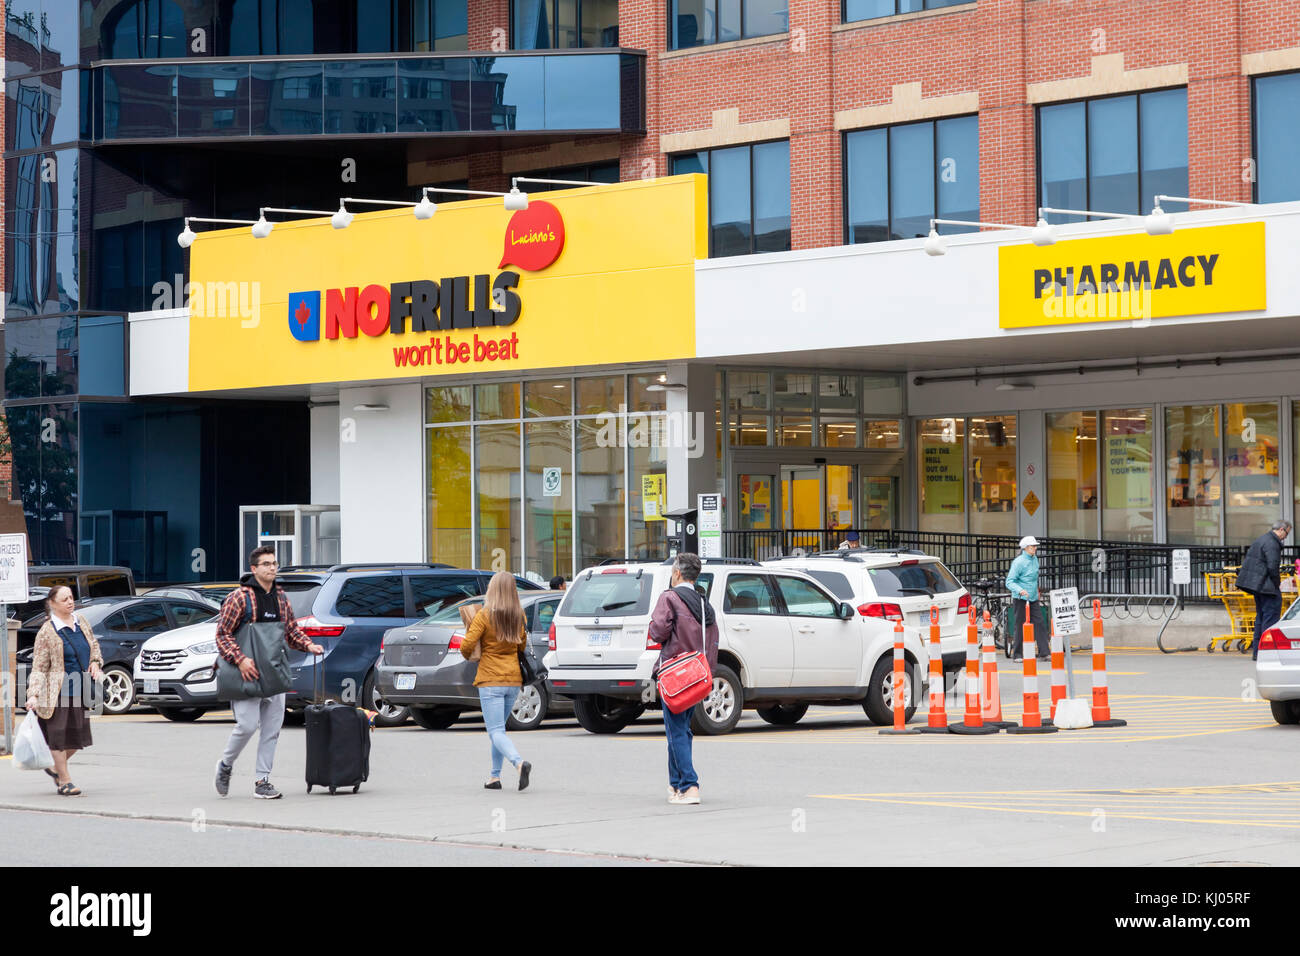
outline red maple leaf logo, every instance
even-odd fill
[[[300,326],[304,328],[311,315],[311,311],[305,301],[301,300],[294,314],[296,319]]]

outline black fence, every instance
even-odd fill
[[[1248,546],[1182,546],[1174,544],[1039,537],[1040,590],[1075,587],[1081,594],[1178,594],[1190,602],[1215,602],[1207,593],[1204,573],[1239,565]],[[1002,591],[1009,564],[1020,553],[1018,536],[884,530],[858,530],[862,546],[869,549],[914,549],[940,558],[966,586],[988,578]],[[837,548],[850,529],[724,530],[723,553],[728,556],[762,560]],[[1172,585],[1172,552],[1180,547],[1190,551],[1191,581],[1189,585]],[[1291,564],[1297,556],[1297,547],[1283,547],[1284,564]]]

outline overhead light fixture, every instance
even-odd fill
[[[1174,224],[1171,216],[1162,210],[1162,201],[1208,205],[1220,207],[1248,207],[1255,204],[1244,202],[1172,196],[1163,194],[1155,194],[1152,212],[1146,217],[1145,224],[1146,231],[1152,235],[1170,235],[1174,230]]]
[[[184,229],[177,237],[178,245],[182,248],[189,248],[198,235],[190,228],[191,222],[199,222],[235,225],[251,225],[253,221],[199,217],[185,217],[184,222]]]
[[[360,412],[384,411],[389,409],[389,405],[380,403],[361,403],[353,406],[353,411]]]
[[[646,392],[686,391],[688,387],[685,383],[678,383],[655,382],[646,386]]]
[[[331,219],[331,224],[334,229],[339,230],[347,228],[353,220],[354,214],[347,210],[342,199],[340,205],[339,210],[335,213]]]
[[[1047,223],[1045,219],[1040,216],[1034,228],[1031,233],[1031,241],[1036,245],[1042,247],[1053,245],[1056,241],[1056,236],[1054,227]]]
[[[1000,229],[1024,229],[1029,228],[1021,225],[978,221],[956,220],[933,218],[930,222],[930,229],[929,234],[923,244],[923,248],[926,254],[933,257],[946,255],[946,240],[938,234],[936,228],[937,224],[973,226]]]
[[[252,226],[251,232],[255,238],[266,238],[272,232],[274,223],[265,218],[266,212],[274,212],[284,214],[329,217],[333,219],[335,213],[328,211],[275,207],[261,207],[259,211],[259,218]]]
[[[437,211],[437,205],[428,198],[429,192],[476,196],[487,196],[504,197],[508,195],[504,192],[463,189],[458,188],[425,186],[422,190],[422,196],[420,201],[414,204],[413,213],[417,219],[426,220],[431,219]]]
[[[996,386],[996,391],[1006,392],[1011,391],[1019,391],[1034,390],[1035,386],[1031,383],[1019,382],[1003,382]]]
[[[505,209],[509,211],[520,211],[528,209],[528,194],[519,190],[517,186],[512,186],[510,192],[505,195],[504,200]]]
[[[587,181],[582,181],[519,176],[511,178],[511,191],[505,196],[504,204],[506,209],[512,211],[519,211],[528,209],[529,199],[528,193],[520,190],[517,185],[522,182],[579,187],[586,187],[606,184]]]

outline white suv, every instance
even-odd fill
[[[919,629],[928,647],[930,638],[930,607],[937,607],[941,647],[946,672],[962,668],[965,662],[968,616],[971,600],[968,591],[937,557],[912,550],[843,549],[805,556],[776,559],[765,562],[770,567],[800,570],[812,576],[830,590],[838,599],[850,602],[863,616],[891,621],[901,619],[905,625]]]
[[[720,644],[712,694],[695,709],[693,725],[699,734],[722,734],[734,729],[744,708],[756,708],[760,717],[771,724],[790,725],[801,719],[810,704],[861,704],[871,721],[883,725],[893,720],[893,621],[862,616],[804,572],[724,559],[705,561],[697,586],[704,591],[718,619]],[[660,651],[647,632],[657,599],[670,583],[672,562],[661,563],[607,565],[584,570],[574,580],[553,620],[545,662],[551,694],[572,698],[578,722],[591,733],[616,733],[657,703],[651,672]],[[908,681],[905,697],[909,717],[916,707],[916,679],[929,663],[919,630],[905,628],[905,652]]]

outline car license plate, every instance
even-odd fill
[[[402,691],[414,690],[416,683],[416,674],[396,674],[394,682],[395,690]]]
[[[149,694],[155,694],[159,693],[159,679],[146,679],[144,682],[144,693]]]
[[[597,631],[588,633],[588,647],[610,646],[612,639],[612,631]]]

